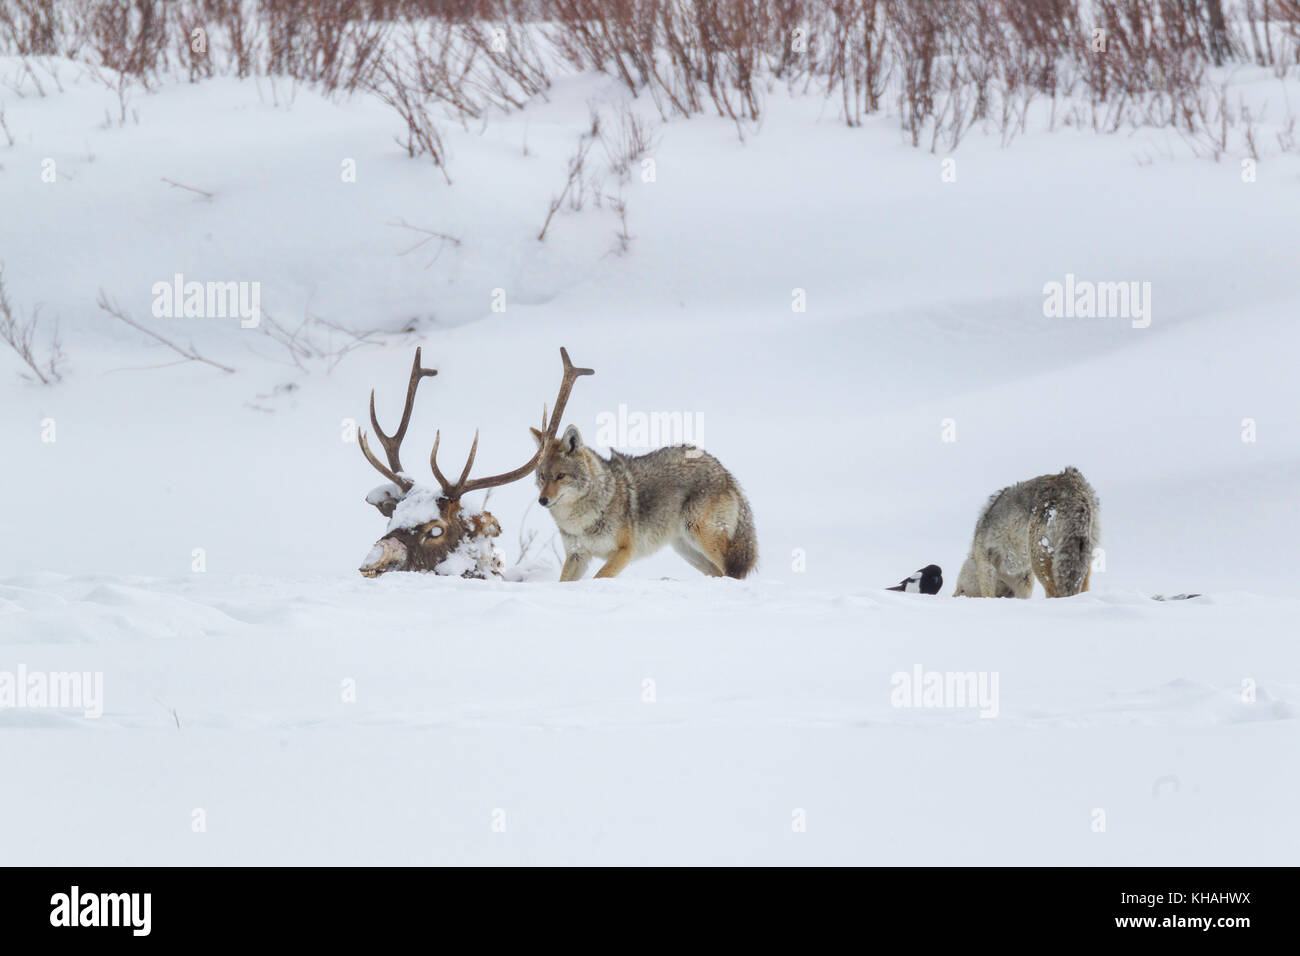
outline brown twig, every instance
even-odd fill
[[[3,266],[0,266],[0,340],[7,343],[31,370],[43,386],[62,380],[60,365],[65,358],[56,326],[48,357],[43,364],[35,354],[34,338],[39,321],[39,309],[30,319],[24,320],[16,313],[7,297],[3,276]]]
[[[542,227],[536,238],[543,242],[554,214],[560,209],[576,182],[581,184],[586,157],[598,134],[598,127],[594,125],[592,132],[585,132],[580,136],[578,148],[568,162],[566,182],[560,194],[552,199]]]
[[[404,256],[421,248],[436,239],[439,243],[438,248],[428,265],[432,265],[439,257],[444,246],[449,243],[456,247],[461,246],[461,240],[454,236],[410,224],[403,217],[389,221],[388,225],[395,227],[408,229],[422,234],[426,237],[397,254]]]
[[[161,177],[162,181],[174,187],[196,193],[204,197],[209,201],[213,198],[214,193],[195,187],[190,186],[177,182],[165,177]]]
[[[236,370],[202,356],[191,346],[187,349],[176,344],[133,319],[114,302],[109,299],[101,288],[97,302],[98,307],[112,316],[153,338],[187,360],[204,363],[228,373],[232,373]]]

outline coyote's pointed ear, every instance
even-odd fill
[[[539,448],[544,444],[545,434],[537,428],[529,428],[530,431],[536,442]]]
[[[582,440],[579,432],[575,426],[571,425],[566,428],[561,440],[567,452],[571,454],[583,447]]]

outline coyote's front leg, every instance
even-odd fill
[[[612,578],[620,573],[632,559],[633,551],[630,544],[619,548],[613,553],[600,570],[596,573],[595,578]]]
[[[579,551],[568,553],[560,577],[560,582],[568,582],[575,581],[581,578],[588,568],[591,559],[589,554]]]
[[[604,565],[596,574],[595,578],[612,578],[619,574],[631,560],[634,554],[633,543],[634,537],[630,530],[626,530],[617,534],[615,541],[615,549]]]

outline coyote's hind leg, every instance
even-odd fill
[[[673,549],[692,566],[705,575],[718,578],[724,574],[713,562],[698,550],[689,541],[679,540],[673,542]]]
[[[1060,595],[1056,588],[1051,573],[1050,568],[1043,570],[1036,568],[1034,573],[1043,587],[1047,598],[1055,598]]]
[[[1033,575],[1029,572],[1010,577],[1000,577],[998,597],[1013,597],[1019,599],[1027,599],[1031,597],[1033,589]]]

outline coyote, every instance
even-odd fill
[[[992,496],[978,518],[971,549],[958,577],[953,596],[1030,598],[1034,576],[1039,579],[1048,598],[1071,596],[1089,589],[1092,552],[1099,542],[1099,502],[1091,486],[1077,469],[1069,466],[1057,475],[1044,475],[1007,487]]]
[[[649,556],[669,543],[689,564],[706,575],[744,578],[757,564],[757,540],[750,506],[736,480],[714,457],[690,446],[670,446],[639,456],[626,456],[612,451],[607,461],[585,446],[577,429],[571,424],[558,440],[532,429],[541,453],[536,473],[540,504],[549,510],[557,525],[567,554],[560,581],[573,581],[582,577],[594,556],[605,560],[596,578],[616,577],[632,559]]]

